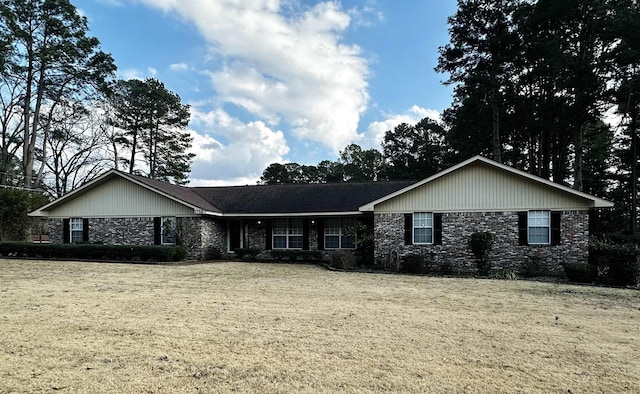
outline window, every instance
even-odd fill
[[[550,244],[550,228],[551,230],[550,221],[550,211],[529,211],[528,216],[528,244]]]
[[[433,223],[433,213],[426,213],[424,212],[420,213],[413,213],[413,244],[433,244],[433,232],[434,228]]]
[[[272,245],[274,249],[303,249],[303,224],[302,219],[277,219],[273,221],[272,233],[273,241]]]
[[[83,218],[70,218],[69,223],[69,239],[71,243],[80,242],[84,241],[83,235],[84,233],[83,228]]]
[[[346,234],[346,229],[355,223],[354,219],[342,218],[334,218],[330,219],[326,219],[324,223],[324,247],[327,249],[355,249],[355,241],[353,236]]]
[[[176,245],[176,217],[162,217],[161,234],[161,245]]]

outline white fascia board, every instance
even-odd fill
[[[319,212],[285,213],[255,213],[257,214],[249,213],[239,214],[227,213],[219,215],[223,217],[244,218],[252,218],[295,217],[308,217],[331,216],[361,216],[363,213],[359,211],[345,211],[341,212]]]

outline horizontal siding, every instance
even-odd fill
[[[116,177],[92,189],[82,193],[78,196],[49,211],[49,217],[108,217],[149,216],[170,216],[193,215],[193,209],[158,194],[120,177]]]
[[[482,163],[476,163],[445,175],[417,188],[375,206],[375,212],[409,212],[425,210],[432,211],[493,211],[539,209],[568,209],[581,210],[590,208],[591,201],[554,188]]]

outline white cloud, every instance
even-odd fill
[[[134,68],[125,69],[121,71],[118,71],[118,77],[125,80],[129,80],[133,79],[142,80],[149,78],[155,78],[157,75],[157,69],[152,67],[148,67],[146,71],[142,71]]]
[[[164,11],[178,13],[183,19],[194,23],[211,46],[214,58],[221,58],[223,66],[209,71],[210,79],[220,101],[240,106],[271,127],[285,122],[297,137],[319,142],[337,151],[350,142],[361,138],[357,132],[358,122],[369,101],[367,78],[370,70],[358,46],[343,43],[341,35],[352,23],[351,16],[334,1],[319,3],[300,12],[283,6],[291,4],[284,0],[219,0],[215,1],[205,0],[179,1],[175,0],[139,0]]]
[[[365,133],[365,137],[361,145],[362,147],[379,149],[384,138],[386,131],[394,129],[398,124],[405,123],[413,125],[425,118],[428,118],[439,121],[441,120],[439,112],[432,109],[426,109],[416,105],[413,105],[409,110],[402,114],[385,114],[386,119],[382,121],[375,121],[369,124]]]
[[[192,184],[206,185],[237,184],[255,183],[267,166],[274,162],[282,162],[289,149],[282,131],[273,130],[260,121],[254,121],[246,124],[237,119],[220,109],[202,113],[195,105],[192,109],[192,123],[200,126],[210,134],[203,135],[191,129],[191,134],[194,138],[192,151],[196,154],[190,177]],[[230,141],[226,143],[221,140]]]
[[[172,64],[169,66],[170,70],[175,71],[187,71],[188,69],[188,65],[185,63],[175,63],[177,64]]]

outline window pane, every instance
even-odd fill
[[[432,215],[431,213],[415,213],[414,216],[414,227],[418,228],[431,227],[433,226]]]
[[[325,248],[330,249],[336,249],[340,247],[339,242],[339,236],[326,236],[325,239]]]
[[[71,233],[71,242],[82,242],[83,240],[83,234],[82,230],[78,231],[76,230],[72,230]]]
[[[298,235],[302,235],[303,233],[302,223],[302,219],[291,219],[289,231],[289,234]]]
[[[83,226],[83,219],[81,218],[71,218],[70,221],[70,229],[73,230],[82,230]]]
[[[343,236],[342,239],[342,243],[341,247],[347,249],[351,248],[351,249],[355,248],[355,246],[354,237],[350,236]]]
[[[414,243],[418,244],[423,243],[423,244],[428,243],[432,243],[432,229],[430,228],[415,228],[414,231]]]
[[[299,236],[290,236],[289,239],[289,248],[297,249],[301,249],[303,246],[303,237]]]
[[[529,244],[549,244],[549,227],[529,227]]]
[[[549,226],[550,220],[550,211],[529,211],[529,226],[533,226],[537,227],[544,226]]]
[[[286,242],[286,236],[274,236],[273,239],[273,248],[276,249],[284,249],[287,247]]]

